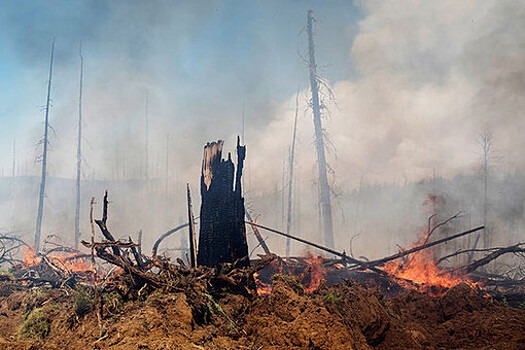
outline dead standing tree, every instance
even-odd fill
[[[312,106],[315,134],[315,141],[319,174],[319,202],[321,213],[321,217],[325,239],[325,243],[329,248],[334,248],[334,240],[332,216],[330,187],[328,183],[327,170],[327,165],[325,153],[325,145],[324,132],[321,119],[321,106],[319,94],[319,79],[316,72],[317,68],[315,57],[313,35],[313,12],[309,10],[307,16],[307,28],[309,47],[309,69],[312,98],[311,102]]]
[[[75,215],[75,235],[74,239],[75,249],[78,249],[79,245],[80,234],[80,230],[79,226],[80,222],[80,207],[81,199],[80,184],[82,156],[81,148],[82,142],[82,100],[83,78],[83,64],[82,47],[80,46],[79,50],[80,66],[79,89],[78,117],[78,124],[77,147],[77,153],[76,176],[76,192]]]
[[[223,263],[234,263],[241,268],[249,265],[246,229],[244,222],[245,211],[241,180],[246,148],[240,145],[240,140],[238,137],[237,142],[237,172],[229,152],[227,161],[222,159],[223,141],[208,143],[204,148],[201,181],[201,195],[200,226],[199,244],[197,258],[198,265],[213,266]]]
[[[46,179],[47,158],[48,144],[49,118],[50,100],[52,76],[53,63],[54,53],[55,39],[53,39],[51,50],[49,72],[49,76],[47,89],[47,93],[45,113],[44,136],[42,143],[43,143],[41,178],[39,197],[37,216],[36,222],[35,235],[35,249],[37,252],[40,248],[41,228],[43,216]]]
[[[294,182],[294,170],[295,148],[297,130],[298,108],[298,102],[299,90],[296,95],[296,104],[292,137],[292,141],[290,149],[289,166],[288,192],[288,196],[286,224],[286,233],[290,234],[292,222],[292,198]],[[290,252],[290,238],[287,238],[286,243],[286,258],[289,258]]]
[[[483,248],[489,248],[492,242],[492,237],[490,237],[490,226],[487,221],[489,202],[488,194],[489,186],[489,178],[490,162],[493,157],[493,134],[487,131],[480,135],[479,143],[482,149],[482,166],[483,188],[483,221],[485,228],[481,235],[477,235],[473,247],[474,250],[478,247],[479,241],[482,235],[482,242]],[[473,252],[470,253],[469,260],[473,261]]]
[[[483,213],[483,223],[485,227],[483,234],[483,247],[486,248],[490,247],[492,240],[490,236],[491,232],[487,222],[488,208],[489,204],[488,201],[489,161],[492,156],[493,142],[493,137],[490,132],[486,131],[481,136],[480,144],[481,144],[483,152],[483,184],[484,188]]]

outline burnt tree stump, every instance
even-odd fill
[[[229,152],[227,161],[222,158],[223,141],[208,143],[204,148],[201,178],[201,201],[199,242],[197,258],[198,265],[213,266],[223,263],[234,263],[239,267],[249,266],[248,249],[246,237],[246,229],[244,221],[245,209],[241,181],[246,149],[241,145],[238,137],[237,142],[237,167],[236,171]]]

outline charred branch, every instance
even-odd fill
[[[471,234],[480,230],[484,229],[484,226],[480,226],[475,228],[438,240],[425,244],[415,247],[381,259],[370,261],[367,264],[370,266],[378,266],[382,265],[387,262],[403,257],[434,246],[465,236]]]
[[[473,272],[479,268],[486,265],[492,261],[505,254],[514,253],[514,254],[525,253],[525,247],[523,247],[523,244],[517,244],[515,245],[498,249],[484,257],[475,261],[468,265],[460,268],[463,273],[468,274]]]

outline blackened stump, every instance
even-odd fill
[[[234,263],[239,267],[245,267],[249,265],[248,252],[244,219],[245,212],[241,181],[243,165],[245,157],[245,146],[241,146],[238,137],[237,144],[237,172],[229,152],[227,161],[222,158],[223,141],[208,143],[204,148],[201,181],[201,192],[200,229],[197,259],[198,265],[213,266],[223,263]]]

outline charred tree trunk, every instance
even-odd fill
[[[245,212],[241,181],[245,154],[245,146],[241,146],[238,137],[237,144],[237,155],[238,161],[236,173],[230,153],[227,160],[222,160],[223,141],[208,143],[204,148],[204,152],[201,179],[201,196],[200,227],[199,244],[197,258],[198,265],[213,266],[223,263],[234,263],[241,268],[249,265],[248,252],[246,237],[246,229],[244,221]]]

